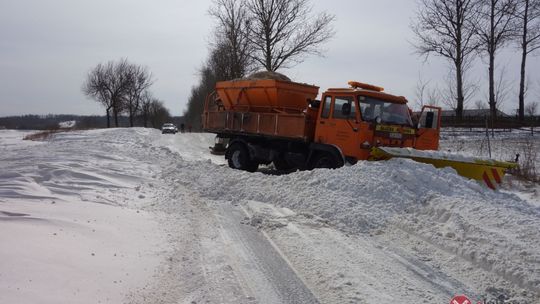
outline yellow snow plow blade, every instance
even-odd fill
[[[506,162],[491,160],[467,158],[455,155],[433,151],[423,151],[407,148],[374,147],[371,151],[372,160],[384,160],[392,158],[409,158],[418,162],[431,164],[437,168],[451,167],[456,170],[459,175],[485,183],[490,189],[496,189],[498,185],[502,183],[502,180],[507,170],[517,168],[518,164],[511,162]]]

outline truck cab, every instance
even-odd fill
[[[440,109],[436,107],[425,107],[418,121],[411,116],[411,112],[407,105],[407,100],[403,97],[383,93],[383,88],[356,82],[349,82],[350,88],[329,89],[323,94],[316,120],[314,142],[324,145],[330,145],[336,147],[346,159],[350,161],[370,159],[372,148],[377,146],[392,147],[407,147],[425,150],[438,150],[438,144],[440,121]]]

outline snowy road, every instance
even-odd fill
[[[231,257],[236,257],[235,263],[249,288],[250,297],[257,299],[257,303],[318,303],[318,301],[285,260],[276,247],[262,234],[258,232],[256,228],[248,224],[245,219],[247,214],[231,205],[219,205],[217,216],[222,228],[222,237],[234,248]]]
[[[19,141],[12,131],[0,133],[0,242],[0,260],[8,262],[0,265],[0,303],[58,303],[58,299],[81,303],[392,303],[400,302],[447,303],[454,294],[466,294],[475,300],[505,297],[517,303],[537,303],[540,298],[540,209],[513,194],[492,192],[447,170],[439,170],[407,160],[372,163],[359,162],[356,166],[333,170],[318,170],[279,176],[233,171],[226,167],[222,158],[207,154],[213,137],[206,134],[160,135],[159,131],[146,129],[115,129],[58,134],[52,141],[38,144]],[[51,290],[44,299],[38,296]]]

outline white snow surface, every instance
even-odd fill
[[[101,138],[102,131],[62,134],[47,142],[22,141],[22,132],[5,130],[0,132],[0,239],[0,303],[120,303],[131,289],[143,286],[160,262],[158,251],[163,250],[164,238],[157,223],[151,214],[137,209],[137,201],[141,200],[135,189],[147,174],[143,168],[134,167],[130,159],[115,151],[114,146],[130,149],[130,144],[111,133],[106,139]]]
[[[406,159],[395,159],[384,162],[363,162],[336,170],[325,169],[281,175],[242,172],[229,169],[222,157],[209,154],[208,147],[214,142],[211,134],[160,135],[159,130],[135,128],[58,133],[52,140],[40,144],[16,141],[20,134],[5,130],[0,131],[0,238],[2,245],[0,251],[0,303],[193,303],[271,303],[259,297],[257,291],[266,289],[241,271],[241,250],[231,245],[231,233],[219,223],[222,206],[238,207],[246,216],[245,224],[256,226],[273,245],[321,303],[446,303],[455,294],[465,294],[474,299],[502,297],[522,303],[538,303],[540,299],[540,210],[536,195],[522,201],[520,189],[507,188],[507,192],[494,192],[475,182],[458,176],[450,169],[438,169]]]
[[[61,122],[58,124],[60,128],[66,129],[67,127],[67,129],[72,128],[76,126],[76,121],[74,120],[70,120],[72,121],[67,121]]]
[[[470,163],[475,163],[480,160],[483,163],[496,164],[496,161],[489,159],[485,159],[474,157],[467,156],[463,154],[459,154],[442,151],[434,151],[430,150],[426,151],[418,150],[411,148],[405,148],[385,147],[381,149],[395,156],[409,158],[423,158],[445,160],[450,160],[459,162]]]

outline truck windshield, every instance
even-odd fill
[[[375,98],[363,96],[358,96],[363,121],[374,122],[379,118],[381,119],[381,123],[403,125],[412,127],[413,125],[408,108],[406,104],[399,104],[381,100]]]

